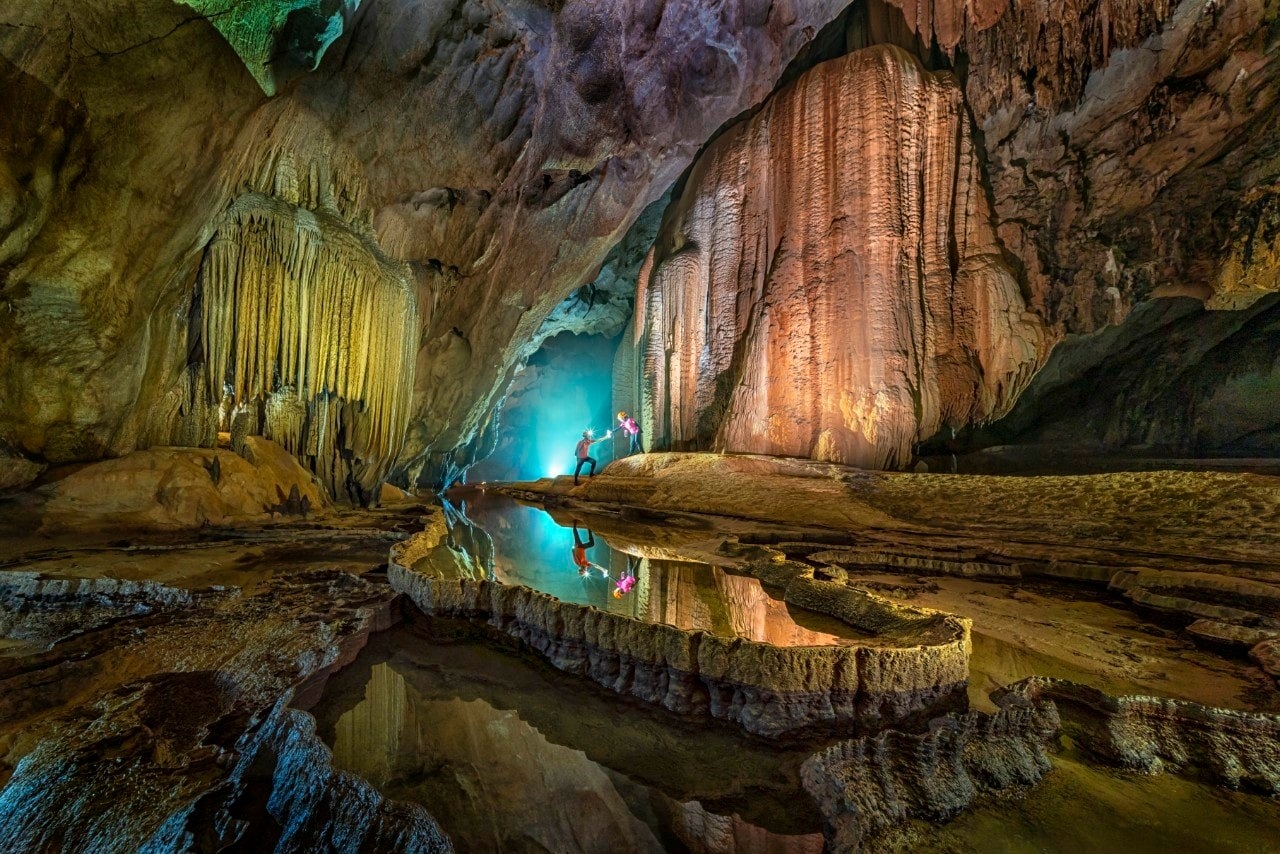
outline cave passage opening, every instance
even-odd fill
[[[563,332],[545,341],[514,379],[499,416],[498,439],[493,453],[473,466],[468,475],[468,481],[528,480],[574,473],[574,447],[584,431],[590,430],[598,441],[591,449],[591,456],[597,460],[596,472],[627,451],[627,439],[619,434],[608,435],[615,422],[612,395],[612,364],[620,336]]]

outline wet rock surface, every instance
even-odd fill
[[[1145,773],[1170,772],[1233,788],[1243,788],[1274,796],[1280,789],[1280,715],[1216,709],[1176,700],[1142,697],[1113,697],[1090,687],[1058,680],[1033,677],[1010,688],[1007,692],[1033,701],[1051,700],[1058,710],[1066,732],[1083,751],[1105,763]]]
[[[942,584],[993,585],[961,566],[995,560],[956,553],[943,563],[871,567],[849,560],[850,546],[829,529],[741,524],[727,515],[711,526],[688,515],[649,545],[664,560],[698,556],[752,575],[789,602],[826,611],[869,636],[856,645],[794,650],[697,633],[691,647],[680,630],[565,604],[525,588],[485,581],[481,563],[441,544],[453,536],[442,513],[406,503],[389,510],[271,528],[145,537],[127,545],[70,541],[57,550],[9,542],[0,671],[6,715],[0,730],[0,804],[9,818],[0,836],[8,847],[35,848],[65,831],[95,842],[204,850],[253,843],[279,851],[360,846],[430,851],[500,843],[515,849],[579,833],[589,812],[601,838],[637,850],[734,844],[742,851],[816,851],[819,815],[828,850],[880,850],[907,828],[918,842],[946,838],[930,824],[1057,783],[1067,745],[1098,766],[1168,774],[1261,793],[1277,787],[1276,714],[1136,694],[1121,677],[1098,687],[1043,677],[1016,682],[995,694],[991,711],[964,711],[964,683],[991,672],[985,635],[969,634],[951,664],[931,654],[944,627],[969,624],[932,606],[957,602],[929,589],[927,570]],[[343,672],[372,633],[394,622],[393,589],[372,568],[403,525],[423,528],[395,546],[395,563],[456,586],[456,623],[410,610],[417,632],[382,644],[379,661],[398,661],[395,697],[412,697],[415,713],[379,694],[357,702],[349,693],[316,724],[295,705],[313,709],[323,681],[362,686],[369,671]],[[1230,608],[1269,609],[1265,581],[1165,569],[1137,569],[1124,585],[1210,599],[1231,593]],[[462,779],[476,792],[523,779],[533,767],[560,769],[513,794],[510,821],[478,817],[456,789]],[[565,811],[518,806],[535,791],[552,800],[588,780],[603,800]],[[664,522],[658,511],[616,520],[619,546],[640,548]],[[513,637],[544,675],[507,679]],[[742,776],[744,757],[776,772],[775,754],[786,757],[782,778],[756,783]],[[206,565],[226,551],[266,562],[231,571]],[[528,748],[515,753],[485,748],[500,731]],[[318,554],[364,542],[330,570]],[[696,762],[672,765],[674,755],[704,742],[706,754]],[[436,774],[423,757],[460,769],[463,778]],[[1093,577],[1100,597],[1110,577],[1081,570],[1073,583]],[[1174,681],[1203,679],[1203,669],[1174,670]],[[172,565],[167,574],[146,569],[162,554]],[[703,472],[701,489],[729,500]],[[584,693],[566,715],[564,691]],[[1047,617],[1043,598],[1021,606]],[[806,822],[795,821],[796,797],[803,797]],[[742,731],[787,737],[754,742]],[[840,672],[858,677],[842,695]],[[970,612],[981,629],[987,607]]]
[[[547,848],[570,851],[668,850],[680,843],[694,850],[723,850],[717,846],[735,839],[741,852],[818,851],[823,847],[819,815],[800,788],[799,767],[815,746],[809,743],[781,746],[744,736],[731,726],[689,722],[557,671],[536,660],[469,641],[430,642],[441,621],[433,620],[375,638],[353,666],[332,676],[313,711],[339,765],[372,782],[386,795],[427,805],[462,848],[519,851]],[[481,790],[504,804],[496,811],[465,793]]]
[[[1086,478],[964,478],[856,473],[844,478],[837,467],[743,458],[648,455],[620,462],[580,487],[548,481],[510,486],[512,493],[546,501],[558,513],[584,518],[598,531],[617,530],[622,542],[643,542],[645,525],[659,525],[665,508],[678,507],[686,550],[746,562],[767,582],[786,584],[806,564],[828,584],[860,586],[896,601],[930,605],[974,619],[970,677],[995,689],[993,711],[933,721],[930,735],[899,731],[862,738],[814,757],[805,782],[820,803],[840,803],[828,813],[827,840],[839,839],[837,850],[854,850],[869,840],[888,840],[882,829],[923,815],[934,821],[974,804],[975,793],[1030,786],[1044,775],[1061,744],[1071,744],[1095,763],[1146,773],[1168,772],[1226,787],[1270,793],[1276,782],[1280,696],[1265,669],[1276,591],[1271,563],[1276,488],[1272,478],[1214,473],[1167,473]],[[1202,529],[1209,504],[1187,504],[1185,518],[1171,511],[1170,493],[1184,488],[1201,499],[1215,490],[1259,508],[1248,522],[1238,518],[1229,537],[1221,527]],[[709,514],[725,534],[718,538],[699,532],[697,514]],[[828,496],[833,483],[845,484],[844,496],[818,505],[792,496]],[[1258,669],[1230,662],[1259,641]],[[1098,501],[1125,503],[1125,516],[1099,516]],[[1161,513],[1158,536],[1143,525],[1146,512]],[[950,734],[994,727],[970,741]],[[751,497],[758,489],[777,499],[766,506]],[[1090,544],[1063,535],[1089,530]],[[1145,491],[1163,496],[1146,509]],[[1172,622],[1143,627],[1143,616]],[[1185,692],[1208,700],[1208,704],[1178,698]],[[978,686],[970,702],[986,703]],[[1019,723],[1014,707],[1032,716]],[[1067,680],[1037,674],[1068,673]],[[933,763],[948,770],[924,773]],[[1144,688],[1167,696],[1143,696]]]
[[[98,575],[77,577],[24,570],[20,555],[0,572],[5,591],[0,603],[6,639],[1,659],[0,808],[5,817],[0,844],[6,850],[175,850],[215,850],[248,843],[257,850],[302,851],[320,847],[445,851],[452,847],[423,810],[386,801],[363,782],[335,770],[307,715],[286,708],[295,690],[310,676],[351,659],[371,634],[392,624],[394,593],[381,581],[304,563],[280,565],[276,574],[258,578],[253,589],[178,586]],[[83,568],[102,557],[109,567],[119,548],[75,551]],[[168,545],[167,558],[181,562],[187,549],[209,553],[208,545]],[[34,551],[32,566],[48,567],[50,555]],[[191,560],[185,570],[199,579],[203,564]]]
[[[936,719],[926,734],[888,733],[838,744],[812,756],[802,770],[805,787],[823,811],[826,838],[834,851],[857,851],[886,829],[914,818],[944,822],[970,807],[980,796],[1007,789],[1032,787],[1051,771],[1049,750],[1058,730],[1057,711],[1050,702],[1027,703],[1019,696],[993,715],[976,712]]]

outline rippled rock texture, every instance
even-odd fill
[[[541,337],[625,312],[625,298],[593,318],[565,298],[595,284],[611,293],[619,265],[606,257],[649,204],[661,197],[720,126],[763,102],[794,57],[849,5],[844,0],[692,2],[444,2],[317,0],[110,4],[38,2],[7,9],[0,30],[0,72],[10,108],[0,126],[0,365],[0,442],[36,464],[94,460],[164,443],[205,444],[225,402],[240,406],[345,497],[361,500],[387,471],[407,479],[475,461],[508,379]],[[724,187],[750,210],[768,169],[814,186],[894,204],[871,218],[729,223],[715,244],[718,269],[746,257],[836,258],[861,282],[875,270],[930,296],[919,309],[861,316],[878,352],[868,361],[794,351],[808,321],[752,328],[819,376],[799,386],[841,385],[847,399],[814,415],[803,402],[810,391],[772,391],[770,407],[805,426],[739,424],[724,437],[835,459],[896,463],[917,433],[1002,412],[1040,348],[1018,311],[1018,293],[1055,334],[1096,330],[1154,293],[1192,293],[1218,306],[1243,306],[1274,285],[1276,169],[1266,144],[1275,136],[1274,10],[1259,0],[1036,3],[1032,0],[858,0],[842,50],[895,43],[957,73],[947,93],[931,71],[913,97],[900,61],[883,64],[856,107],[864,138],[832,144],[818,125],[770,133],[808,146],[804,158],[778,150]],[[711,384],[681,409],[682,430],[712,440],[728,409],[732,389]],[[887,186],[885,150],[922,171],[920,200]],[[365,341],[368,333],[408,348],[375,357],[375,376],[336,340]],[[286,378],[297,359],[298,324],[314,326],[315,362]],[[903,234],[850,236],[855,223],[892,222],[903,211]],[[387,331],[410,301],[418,314],[405,341]],[[255,293],[270,293],[288,311],[250,316]],[[325,302],[302,303],[297,281],[320,282]],[[907,250],[899,269],[874,254],[897,241]],[[704,358],[694,334],[668,348]],[[730,138],[759,133],[759,116],[727,131]],[[956,284],[939,326],[938,289]],[[744,412],[761,390],[737,383]],[[756,274],[722,270],[734,286]],[[883,108],[896,88],[901,111]],[[707,348],[708,364],[731,356]],[[931,101],[931,116],[906,109]]]
[[[937,718],[925,734],[893,732],[840,743],[816,754],[806,762],[802,772],[806,789],[823,810],[825,836],[834,851],[857,851],[880,831],[914,818],[944,822],[970,807],[978,797],[1005,789],[1035,785],[1051,770],[1049,750],[1059,726],[1056,708],[1049,702],[1028,703],[1014,697],[998,712],[990,715],[978,712]]]
[[[651,445],[808,457],[874,468],[901,467],[912,459],[914,444],[940,431],[990,419],[1006,411],[1035,370],[1044,342],[1039,320],[1026,311],[1015,274],[996,239],[960,86],[952,75],[932,73],[898,47],[874,47],[820,65],[774,96],[757,116],[721,135],[701,157],[672,208],[642,276],[632,337],[634,393]]]
[[[1062,719],[1065,731],[1086,753],[1106,764],[1147,773],[1170,772],[1233,788],[1242,788],[1273,796],[1280,792],[1280,715],[1211,708],[1195,703],[1161,698],[1134,696],[1112,697],[1096,689],[1062,680],[1034,677],[1009,688],[1010,693],[1037,701],[1052,700]]]

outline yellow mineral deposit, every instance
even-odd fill
[[[206,364],[205,380],[209,401],[220,401],[227,387],[236,403],[261,401],[265,418],[264,433],[307,462],[336,494],[344,479],[337,462],[339,446],[352,452],[356,479],[365,490],[372,488],[394,462],[406,431],[418,333],[416,300],[407,265],[389,259],[379,248],[359,211],[362,183],[342,176],[343,169],[330,170],[330,156],[301,156],[286,145],[260,152],[260,162],[247,168],[252,189],[232,202],[208,247],[200,275]]]

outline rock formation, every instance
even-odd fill
[[[387,388],[413,383],[408,429],[385,449],[379,428],[357,424],[347,431],[386,457],[353,475],[366,483],[389,460],[406,480],[481,435],[509,377],[553,309],[590,279],[635,219],[675,180],[714,128],[766,97],[787,62],[844,4],[839,0],[816,2],[734,0],[712,16],[699,5],[582,0],[567,3],[257,2],[176,4],[150,0],[124,15],[94,3],[34,3],[5,11],[0,36],[4,89],[15,100],[0,128],[4,152],[0,299],[0,438],[37,463],[94,460],[173,441],[174,415],[196,407],[192,365],[257,333],[256,318],[225,340],[197,344],[192,310],[203,274],[225,284],[211,240],[245,251],[246,192],[266,196],[251,206],[286,228],[279,241],[249,254],[259,264],[303,262],[292,253],[310,242],[331,285],[355,270],[380,282],[323,289],[345,300],[392,293],[410,270],[419,328],[402,343],[416,353],[413,371],[382,363]],[[342,393],[328,377],[311,376],[306,389],[282,373],[261,394],[283,390],[308,406]],[[267,164],[290,165],[303,190],[322,197],[331,181],[336,210],[294,198],[291,182],[258,182]],[[346,341],[360,340],[364,318],[336,306],[306,334],[319,343],[329,322]],[[241,270],[235,288],[286,287],[298,277],[275,268]],[[269,328],[251,345],[265,366],[285,341]],[[367,400],[357,409],[391,430],[402,416]],[[346,498],[346,471],[332,477]],[[366,444],[348,435],[344,452]]]
[[[366,783],[334,769],[309,717],[287,707],[295,687],[327,667],[351,659],[371,632],[390,625],[390,595],[385,587],[343,573],[322,570],[272,577],[251,596],[233,590],[214,595],[88,581],[60,586],[65,596],[117,612],[82,634],[61,640],[42,654],[6,659],[0,671],[4,711],[0,733],[4,787],[0,791],[0,848],[17,851],[56,848],[130,850],[218,849],[241,842],[280,852],[361,847],[432,852],[452,850],[434,822],[421,808],[385,801]],[[50,584],[26,591],[28,623],[36,595],[53,606]],[[10,594],[0,606],[7,609],[16,599]]]
[[[42,501],[39,510],[45,530],[125,530],[174,529],[259,522],[271,519],[276,514],[299,516],[325,508],[329,503],[323,487],[285,451],[273,442],[250,435],[239,453],[220,449],[153,448],[85,467],[40,490],[37,495]]]
[[[1276,66],[1270,4],[1248,0],[1207,4],[1161,0],[1043,3],[1032,0],[970,0],[947,2],[891,1],[927,43],[930,31],[941,49],[964,57],[964,89],[984,148],[1001,241],[1019,260],[1033,308],[1055,332],[1088,332],[1119,320],[1152,294],[1193,293],[1202,299],[1235,288],[1242,279],[1236,263],[1266,217],[1268,188],[1276,182],[1276,167],[1262,140],[1275,137]],[[1216,305],[1243,304],[1223,296]]]
[[[731,721],[752,734],[775,738],[806,729],[848,726],[871,730],[927,716],[954,705],[963,689],[970,649],[968,622],[928,610],[897,606],[863,591],[817,580],[800,565],[793,566],[789,577],[777,580],[789,602],[839,619],[864,632],[885,634],[853,644],[781,647],[740,637],[727,637],[629,617],[571,603],[521,585],[509,585],[450,571],[455,563],[443,539],[443,525],[439,522],[391,549],[387,568],[392,585],[427,615],[467,620],[524,644],[561,670],[588,678],[620,694],[635,697],[685,716],[706,716]]]
[[[1122,323],[1085,336],[1071,337],[1059,344],[1008,416],[974,436],[975,444],[1020,445],[1055,448],[1055,452],[1136,456],[1158,454],[1171,457],[1272,456],[1280,438],[1280,410],[1273,404],[1280,392],[1280,340],[1274,329],[1280,314],[1280,299],[1270,294],[1239,310],[1207,311],[1199,301],[1186,296],[1152,300],[1136,307]]]
[[[1233,788],[1243,788],[1273,796],[1280,792],[1280,715],[1243,712],[1205,707],[1196,703],[1160,698],[1133,696],[1114,697],[1090,687],[1056,679],[1032,677],[1008,689],[1010,694],[1037,702],[1052,701],[1062,721],[1064,730],[1085,752],[1103,763],[1145,773],[1174,773]]]
[[[681,196],[673,205],[642,279],[632,345],[637,395],[649,442],[655,445],[808,457],[875,468],[902,467],[912,459],[913,445],[943,429],[985,421],[1004,413],[1031,377],[1044,345],[1039,320],[1026,312],[1014,272],[998,247],[959,84],[952,75],[926,72],[919,61],[896,47],[872,47],[820,65],[774,96],[757,116],[727,131],[700,157]]]
[[[12,106],[0,127],[0,373],[0,443],[36,465],[99,459],[162,443],[207,444],[212,401],[195,395],[207,359],[250,343],[266,367],[283,340],[249,322],[203,342],[204,321],[234,309],[234,298],[198,310],[217,255],[254,243],[241,227],[248,208],[291,227],[275,251],[251,251],[233,290],[298,279],[264,267],[310,233],[329,288],[354,266],[381,283],[337,291],[347,300],[412,287],[417,311],[413,371],[401,369],[391,385],[412,382],[412,405],[399,438],[400,409],[344,396],[335,454],[328,453],[333,406],[314,416],[324,453],[299,455],[341,496],[358,498],[387,470],[404,479],[470,463],[486,448],[506,382],[540,337],[572,323],[590,299],[564,300],[591,282],[631,223],[672,184],[718,127],[765,100],[789,61],[818,40],[841,51],[894,43],[955,72],[951,91],[932,74],[916,77],[947,117],[921,135],[918,117],[865,116],[874,139],[851,144],[836,189],[870,186],[859,152],[897,137],[951,154],[959,191],[987,172],[998,243],[986,225],[984,192],[930,201],[950,181],[935,161],[926,205],[943,216],[904,282],[944,273],[965,297],[971,279],[986,279],[996,299],[967,306],[975,327],[1019,328],[1015,290],[1056,333],[1086,332],[1118,320],[1153,293],[1193,293],[1217,306],[1242,306],[1273,286],[1275,168],[1266,151],[1275,131],[1275,33],[1259,0],[1042,4],[1028,0],[829,0],[818,2],[734,0],[711,16],[698,3],[570,2],[556,4],[326,0],[145,3],[123,15],[89,2],[39,2],[7,9],[0,32],[1,75]],[[1022,377],[1028,330],[1003,339],[950,341],[937,353],[902,357],[906,380],[922,394],[835,407],[843,424],[903,406],[921,431],[999,412]],[[778,446],[840,459],[901,459],[911,438],[876,436],[899,448],[888,455],[820,423]],[[299,180],[363,189],[329,207],[292,199],[289,185],[255,182],[266,162],[290,167]],[[316,376],[303,389],[295,377],[269,377],[261,394],[313,407],[344,394]],[[366,318],[340,304],[316,324],[336,323],[343,338],[361,340]],[[902,340],[933,341],[898,312]],[[848,6],[843,34],[821,30]],[[715,421],[730,401],[713,385]],[[693,433],[711,443],[716,428],[695,422]],[[761,252],[795,258],[790,245]],[[374,358],[388,372],[404,359]],[[746,120],[726,134],[748,136]],[[287,409],[287,434],[300,415]]]
[[[880,831],[914,817],[943,822],[969,807],[980,796],[1005,789],[1032,786],[1050,771],[1049,748],[1057,735],[1059,723],[1055,706],[1045,700],[1033,703],[1011,696],[997,713],[990,715],[979,712],[937,718],[924,734],[892,732],[839,743],[811,757],[802,770],[805,787],[824,813],[824,831],[831,850],[857,852]]]
[[[268,96],[275,94],[284,83],[297,74],[316,69],[329,46],[340,37],[362,0],[225,0],[177,0],[198,12],[218,30],[240,57],[246,68]]]

